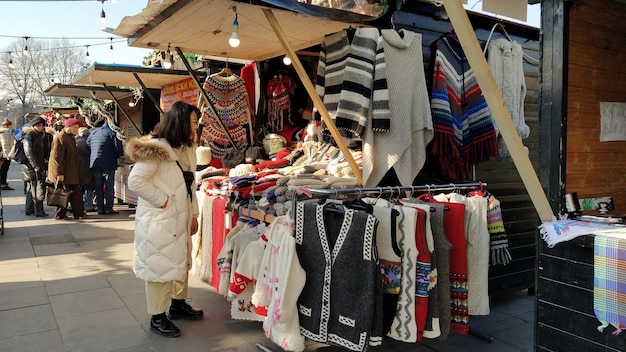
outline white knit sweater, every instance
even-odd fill
[[[402,185],[411,185],[413,180],[422,168],[426,159],[426,147],[433,137],[433,128],[422,55],[422,35],[402,29],[403,37],[395,30],[383,30],[384,46],[387,80],[388,84],[391,127],[390,131],[386,133],[371,133],[371,125],[367,125],[363,140],[363,179],[366,187],[372,187],[377,185],[389,169],[393,167]]]
[[[526,94],[526,86],[523,65],[523,49],[519,43],[501,38],[490,42],[488,46],[487,59],[493,75],[512,120],[521,139],[527,138],[530,133],[530,127],[525,123],[524,108],[524,102]],[[499,131],[497,125],[495,130]]]

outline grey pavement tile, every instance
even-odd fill
[[[130,347],[131,348],[126,348],[114,351],[117,352],[159,352],[161,351],[157,346],[152,343],[151,343],[143,345]]]
[[[17,336],[27,335],[29,334],[54,330],[56,332],[57,325],[50,306],[48,305],[42,305],[16,309],[4,310],[0,311],[0,335],[0,339]]]
[[[75,351],[80,352],[88,351],[93,352],[107,352],[120,350],[138,346],[143,346],[151,342],[140,325],[125,308],[110,310],[71,316],[57,317],[60,334],[67,352]]]
[[[140,294],[130,295],[128,296],[120,297],[124,303],[136,320],[142,323],[149,322],[150,316],[147,312],[146,296],[144,292]]]
[[[96,289],[53,296],[50,297],[50,302],[56,318],[62,318],[85,314],[110,310],[124,307],[124,304],[111,288]]]
[[[49,304],[49,300],[44,288],[45,287],[40,286],[36,287],[21,288],[13,290],[4,290],[0,296],[0,310],[5,310]]]
[[[28,281],[41,281],[41,276],[40,269],[37,267],[25,267],[21,268],[14,268],[8,269],[0,268],[0,284],[5,283],[16,283]]]
[[[61,254],[72,253],[80,253],[84,251],[79,245],[79,244],[75,242],[70,243],[53,244],[41,245],[37,245],[33,246],[34,251],[38,257],[43,256],[49,256]]]
[[[10,291],[18,289],[30,288],[39,287],[43,287],[44,283],[40,280],[40,276],[36,279],[31,279],[28,277],[19,276],[15,276],[14,280],[8,280],[4,279],[0,280],[0,295],[6,291]]]
[[[44,282],[48,295],[50,296],[83,291],[99,288],[104,288],[109,287],[109,283],[100,275],[88,275],[90,276],[64,279],[51,280],[47,280]]]
[[[62,343],[61,339],[57,330],[48,331],[13,337],[0,340],[0,344],[2,347],[3,351],[36,352],[65,352],[65,349]]]
[[[108,276],[106,280],[121,298],[122,297],[139,294],[144,294],[145,290],[145,282],[135,277],[134,273],[128,273],[124,274],[120,274]]]
[[[100,275],[99,271],[91,265],[78,263],[71,265],[50,266],[42,267],[40,270],[42,279],[45,281],[59,280],[63,279],[85,277],[91,276]]]

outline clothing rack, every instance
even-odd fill
[[[482,182],[473,182],[471,183],[460,183],[440,184],[436,185],[434,184],[415,186],[393,186],[362,188],[347,188],[325,189],[311,189],[304,187],[302,189],[303,193],[309,192],[311,195],[328,197],[333,196],[339,197],[339,196],[375,194],[397,193],[410,191],[411,193],[415,192],[424,191],[429,192],[433,191],[458,190],[477,189],[481,190],[488,185]],[[261,211],[246,207],[241,206],[238,210],[240,217],[246,217],[258,220],[263,222],[270,223],[275,220],[275,216],[267,214]],[[293,203],[295,207],[296,202]]]
[[[376,194],[395,193],[411,191],[410,193],[424,191],[429,192],[433,191],[477,189],[481,189],[487,185],[487,183],[479,182],[474,182],[470,183],[461,183],[437,184],[439,185],[432,184],[413,186],[391,186],[362,188],[346,188],[324,189],[316,189],[304,188],[305,191],[313,195],[324,196],[334,196]]]

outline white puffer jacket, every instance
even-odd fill
[[[151,282],[166,282],[184,279],[189,267],[190,259],[190,227],[192,213],[191,206],[182,172],[176,163],[176,154],[165,139],[131,139],[126,143],[125,150],[130,159],[135,162],[128,178],[128,187],[138,195],[138,202],[135,215],[135,245],[134,272],[138,279]],[[166,209],[160,208],[167,201]]]

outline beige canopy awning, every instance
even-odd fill
[[[113,99],[110,94],[103,86],[95,85],[89,85],[61,84],[55,83],[48,87],[44,92],[45,95],[51,97],[66,97],[71,98],[75,97],[82,98],[95,98],[105,100]],[[112,87],[111,86],[110,91],[118,100],[133,96],[132,90],[120,88]]]
[[[121,65],[97,64],[92,65],[84,72],[75,78],[73,83],[79,85],[103,85],[118,87],[142,87],[135,76],[138,76],[147,88],[152,88],[159,89],[164,85],[176,82],[185,79],[189,77],[189,72],[182,70],[171,70],[159,68],[148,68],[142,67]],[[204,72],[197,72],[197,76],[205,76]]]
[[[129,46],[165,50],[168,46],[181,48],[183,52],[248,60],[265,60],[285,54],[285,50],[273,31],[261,9],[267,7],[229,0],[183,1],[169,1],[150,3],[139,15],[124,17],[118,27],[114,30],[114,34],[129,38]],[[324,18],[314,17],[280,9],[273,8],[273,12],[283,29],[293,50],[300,50],[319,44],[326,34],[336,32],[347,27],[349,23],[333,21]],[[239,27],[238,35],[241,43],[237,48],[230,47],[228,41],[232,31],[232,24],[235,17],[234,6],[237,10]]]

